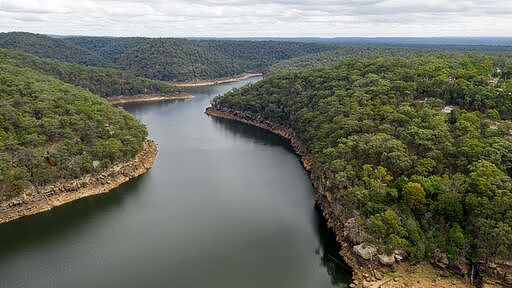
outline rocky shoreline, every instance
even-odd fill
[[[176,100],[185,100],[194,98],[195,97],[187,93],[182,92],[174,95],[160,94],[139,95],[129,96],[115,96],[106,98],[107,102],[113,105],[123,104],[130,103],[153,102],[161,101]]]
[[[34,188],[28,190],[21,196],[0,203],[0,224],[8,222],[16,219],[50,210],[60,205],[86,197],[108,192],[126,182],[145,173],[152,167],[158,151],[156,142],[150,140],[146,140],[142,151],[131,160],[126,162],[120,163],[98,174],[90,174],[74,180],[60,181],[56,183],[40,188],[38,193]]]
[[[170,84],[177,87],[188,88],[197,87],[201,87],[214,85],[227,83],[239,81],[247,79],[258,76],[262,76],[264,74],[260,73],[245,73],[240,75],[232,77],[223,78],[207,80],[203,80],[183,82],[171,82]]]
[[[412,266],[405,262],[398,261],[384,265],[377,255],[372,255],[367,259],[362,258],[360,253],[356,253],[353,243],[348,239],[345,227],[346,223],[342,221],[337,208],[331,200],[332,196],[328,191],[324,191],[321,185],[321,173],[316,169],[313,157],[307,153],[304,145],[293,131],[281,125],[269,121],[259,116],[248,113],[226,109],[218,110],[210,106],[204,113],[213,117],[232,120],[264,129],[289,140],[296,154],[299,155],[304,169],[308,171],[310,179],[315,189],[315,201],[321,209],[329,227],[335,232],[337,242],[340,244],[340,254],[351,269],[353,278],[350,287],[458,287],[474,287],[460,277],[453,275],[448,275],[428,264],[424,264]]]

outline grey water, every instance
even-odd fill
[[[47,212],[17,220],[0,226],[0,287],[123,287],[277,287],[282,288],[345,287],[350,280],[350,272],[343,267],[334,238],[314,205],[312,186],[298,159],[285,140],[260,129],[231,121],[210,118],[203,112],[214,96],[260,79],[252,78],[243,81],[215,86],[191,89],[193,100],[154,103],[132,104],[123,107],[147,125],[150,137],[158,142],[159,153],[152,169],[146,174],[123,185],[109,193],[76,201]]]

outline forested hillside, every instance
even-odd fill
[[[86,173],[98,172],[117,162],[130,159],[140,151],[147,134],[145,126],[128,113],[120,109],[113,107],[99,97],[83,89],[75,87],[30,69],[19,68],[2,62],[0,68],[0,199],[4,200],[15,196],[33,186],[38,187],[63,179],[77,178]]]
[[[212,79],[232,76],[246,72],[263,72],[268,66],[282,60],[313,53],[335,49],[337,47],[330,45],[309,44],[303,43],[263,42],[204,40],[162,39],[154,39],[127,51],[120,59],[118,64],[140,76],[169,81],[183,81],[197,79]]]
[[[0,48],[10,49],[22,51],[33,54],[40,57],[60,60],[66,62],[92,66],[107,66],[111,64],[88,50],[82,48],[64,40],[51,38],[45,35],[22,32],[11,32],[7,33],[0,33]]]
[[[375,245],[380,253],[389,254],[396,250],[404,250],[411,261],[432,261],[461,274],[469,273],[471,265],[478,265],[480,273],[500,261],[512,259],[512,92],[512,66],[510,58],[451,54],[423,56],[359,58],[344,60],[334,68],[286,72],[273,75],[257,83],[215,98],[212,104],[217,110],[246,112],[254,117],[258,115],[294,130],[315,160],[318,173],[319,186],[329,193],[340,222],[350,226],[352,245],[363,243]],[[445,105],[453,105],[454,110],[444,109]]]
[[[396,56],[419,55],[431,54],[445,52],[482,53],[494,55],[495,54],[508,55],[512,54],[512,46],[480,46],[432,45],[395,46],[378,45],[368,46],[358,45],[360,46],[352,46],[341,46],[335,50],[316,53],[281,61],[269,67],[267,72],[272,73],[288,70],[297,69],[308,69],[320,67],[335,67],[341,60],[352,57],[361,57],[368,58],[374,56]]]
[[[133,48],[150,40],[149,38],[137,37],[72,37],[63,39],[74,44],[90,51],[96,54],[106,60],[112,63],[116,63],[126,50]]]
[[[229,77],[248,72],[262,72],[271,65],[280,61],[291,58],[336,49],[334,45],[326,44],[262,41],[190,40],[170,38],[114,37],[69,37],[61,39],[52,38],[43,35],[21,32],[11,32],[9,33],[0,33],[0,48],[4,48],[23,51],[45,58],[57,59],[66,62],[92,66],[110,66],[130,71],[138,76],[167,81],[184,81],[199,80]]]
[[[54,77],[64,82],[84,88],[95,94],[105,97],[124,95],[129,96],[143,94],[172,94],[177,92],[176,88],[164,82],[134,76],[131,72],[111,68],[89,67],[66,63],[54,60],[40,58],[27,53],[4,49],[0,49],[0,63],[12,65],[12,66],[29,68]]]

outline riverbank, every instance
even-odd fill
[[[316,169],[313,157],[307,153],[304,145],[293,131],[275,123],[268,121],[261,117],[238,111],[228,110],[219,110],[209,107],[205,113],[213,117],[232,120],[264,129],[289,140],[294,150],[300,157],[303,167],[308,171],[312,183],[315,188],[315,201],[321,209],[330,229],[335,232],[337,241],[340,245],[340,254],[352,270],[353,278],[350,287],[461,287],[473,287],[460,277],[452,275],[448,275],[446,271],[441,271],[428,264],[424,264],[412,266],[407,262],[395,263],[391,267],[383,265],[376,261],[377,257],[367,260],[360,257],[354,252],[353,244],[346,236],[343,218],[339,214],[339,209],[332,200],[332,196],[328,191],[324,191],[320,181],[322,174]]]
[[[208,80],[203,80],[183,82],[171,82],[171,84],[177,87],[187,88],[198,87],[208,86],[227,83],[240,81],[254,77],[260,76],[264,75],[261,73],[245,73],[240,75],[232,77],[221,78]]]
[[[33,189],[24,193],[24,195],[11,199],[0,204],[0,224],[8,222],[16,219],[50,210],[56,207],[81,198],[108,192],[126,182],[147,172],[152,166],[158,152],[157,145],[153,140],[146,140],[142,151],[129,161],[118,164],[98,174],[90,174],[74,180],[61,181],[47,186],[40,189],[39,194]]]
[[[117,96],[105,98],[110,104],[114,105],[130,103],[153,102],[159,101],[180,100],[185,100],[194,98],[195,97],[187,93],[182,92],[174,95],[160,94],[141,95],[127,96]]]

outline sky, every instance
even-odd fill
[[[0,0],[0,32],[23,31],[38,33],[66,35],[177,37],[205,36],[216,37],[330,37],[361,36],[366,37],[389,36],[512,36],[512,0],[304,0],[300,1],[284,0],[261,0],[257,1],[239,0],[128,0],[124,1],[108,0]]]

